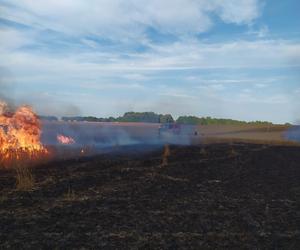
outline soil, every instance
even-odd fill
[[[0,249],[300,249],[300,147],[290,146],[261,145],[238,143],[235,144],[221,144],[186,146],[170,146],[167,164],[161,165],[163,156],[163,147],[138,146],[116,147],[113,151],[93,157],[58,161],[36,167],[31,171],[36,181],[31,191],[16,191],[15,174],[12,170],[0,170]]]

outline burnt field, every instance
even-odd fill
[[[115,147],[111,152],[92,157],[52,162],[32,169],[35,182],[31,191],[17,191],[15,183],[15,173],[11,170],[0,170],[0,249],[165,249],[300,249],[300,147],[292,146],[278,146],[238,143],[236,144],[218,144],[187,146],[170,146],[169,154],[164,154],[164,147],[136,146]],[[163,154],[167,160],[162,167]]]

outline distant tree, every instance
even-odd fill
[[[174,121],[173,117],[169,114],[165,114],[167,115],[159,115],[159,123],[173,123]]]
[[[191,124],[196,125],[201,123],[201,118],[199,118],[195,116],[180,116],[176,121],[177,123],[186,124]]]
[[[83,117],[75,116],[73,117],[62,117],[61,120],[69,122],[72,121],[83,121],[84,120]]]
[[[58,121],[58,118],[54,116],[38,116],[40,120],[51,121]]]
[[[249,124],[253,124],[260,125],[258,124],[268,125],[272,125],[272,123],[265,121],[258,121],[250,122],[228,119],[205,117],[187,116],[180,116],[176,121],[176,122],[184,124],[203,125],[234,125]]]
[[[175,122],[173,118],[170,114],[157,114],[153,112],[126,112],[124,115],[117,118],[112,117],[106,118],[98,118],[93,116],[79,117],[81,116],[69,117],[62,117],[62,121],[78,121],[101,122],[135,122],[158,123],[171,123]],[[186,116],[181,116],[175,121],[182,124],[203,125],[240,125],[244,124],[265,125],[272,125],[272,123],[265,121],[253,121],[249,122],[230,119],[216,118],[208,117]]]
[[[86,117],[83,117],[84,122],[85,121],[94,122],[96,122],[100,120],[96,117],[90,116]]]
[[[118,118],[118,121],[125,122],[141,122],[158,123],[159,121],[159,115],[154,113],[155,112],[126,112],[123,116]]]

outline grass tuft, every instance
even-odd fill
[[[64,193],[64,200],[69,201],[73,201],[77,198],[76,197],[74,190],[69,186],[68,191],[65,195]]]
[[[203,146],[200,151],[200,153],[202,156],[206,156],[207,155],[207,151]]]
[[[22,191],[29,191],[33,189],[35,181],[32,172],[31,168],[26,165],[20,164],[19,164],[15,167],[16,175],[16,189]]]
[[[238,154],[238,152],[232,147],[229,152],[229,156],[232,157],[236,157]]]
[[[171,154],[170,149],[168,144],[167,143],[164,147],[164,151],[162,157],[162,162],[161,166],[164,167],[168,165],[168,158],[170,155]]]

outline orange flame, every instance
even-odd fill
[[[75,142],[75,140],[71,137],[65,136],[60,134],[58,135],[57,136],[57,141],[62,144],[68,144],[66,145],[74,144]]]
[[[13,162],[17,160],[22,161],[25,157],[27,161],[28,160],[34,160],[47,153],[47,150],[43,146],[40,141],[41,131],[40,124],[39,120],[37,116],[29,106],[21,106],[13,113],[8,112],[8,107],[6,103],[0,100],[0,163],[2,166],[6,166]]]

